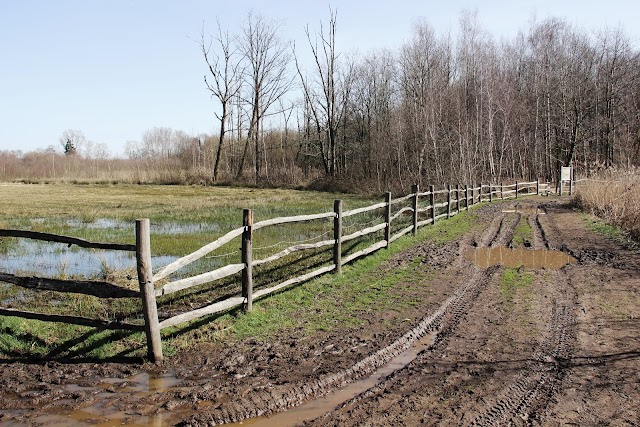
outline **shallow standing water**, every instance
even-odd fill
[[[109,406],[108,401],[115,396],[126,393],[142,397],[177,389],[183,380],[167,374],[153,375],[145,372],[141,372],[129,378],[111,378],[103,379],[101,383],[91,387],[87,387],[76,385],[68,385],[64,387],[69,391],[88,389],[94,392],[98,402],[75,410],[55,409],[50,413],[36,418],[36,422],[49,427],[78,427],[87,425],[103,427],[126,425],[127,426],[146,426],[161,427],[173,425],[177,422],[176,414],[169,412],[162,412],[154,413],[157,408],[149,408],[149,415],[132,411],[118,411]],[[9,426],[23,426],[19,423],[9,424]]]
[[[70,248],[65,244],[60,243],[42,242],[34,240],[21,239],[13,244],[11,252],[0,255],[0,271],[13,274],[32,274],[47,277],[56,277],[74,275],[80,275],[90,277],[113,271],[131,269],[135,269],[136,265],[135,253],[131,252],[79,248],[75,247]],[[163,266],[179,258],[175,256],[152,256],[152,262],[154,266]]]
[[[537,249],[533,250],[520,248],[516,249],[511,249],[504,247],[483,247],[465,251],[463,255],[466,260],[473,262],[479,267],[484,268],[488,268],[492,266],[500,265],[513,268],[523,267],[533,269],[559,269],[569,264],[576,263],[576,259],[560,251],[556,250]]]

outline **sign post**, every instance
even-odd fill
[[[563,167],[565,166],[561,167],[560,186],[560,194],[562,197],[563,193],[563,186],[564,182],[568,181],[569,182],[570,194],[571,196],[572,192],[573,183],[572,180],[572,171],[573,173],[572,167]]]

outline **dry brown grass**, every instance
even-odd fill
[[[613,169],[605,172],[597,177],[584,180],[577,183],[576,201],[583,210],[590,212],[610,223],[618,226],[625,230],[635,240],[640,239],[640,170],[634,168],[625,170]]]

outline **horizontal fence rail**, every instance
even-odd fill
[[[261,260],[254,260],[252,263],[253,266],[257,266],[271,262],[275,261],[293,253],[299,251],[313,249],[317,249],[322,247],[335,245],[335,240],[326,240],[318,242],[307,244],[301,244],[292,246],[285,249],[275,254]]]
[[[136,246],[128,244],[109,243],[99,242],[93,242],[78,238],[72,237],[32,231],[2,229],[4,230],[0,230],[0,237],[18,237],[51,242],[62,243],[70,245],[76,245],[83,248],[104,249],[136,252]]]
[[[245,264],[231,264],[224,267],[205,273],[168,283],[159,288],[155,289],[156,296],[167,295],[182,290],[228,277],[241,271],[245,268]]]
[[[246,228],[242,227],[231,231],[215,241],[201,248],[196,251],[173,262],[164,267],[153,276],[153,282],[158,281],[188,265],[196,261],[233,240],[235,238],[241,236],[244,232]]]
[[[394,241],[410,233],[415,234],[420,227],[452,217],[478,203],[514,198],[529,194],[550,194],[550,184],[538,181],[507,184],[450,185],[438,190],[431,186],[424,192],[415,184],[410,194],[393,199],[388,191],[385,195],[385,201],[368,206],[342,211],[342,200],[335,200],[333,212],[282,217],[253,222],[253,210],[244,209],[242,226],[228,232],[216,240],[162,267],[153,275],[151,266],[149,219],[136,220],[136,245],[128,244],[93,242],[73,237],[20,230],[0,230],[0,236],[42,240],[89,248],[135,252],[139,287],[137,291],[106,282],[26,277],[0,272],[0,281],[31,289],[86,294],[101,298],[141,298],[145,325],[71,316],[37,313],[0,307],[0,315],[90,326],[107,329],[125,329],[146,332],[149,358],[157,363],[163,360],[160,338],[161,330],[242,306],[249,312],[252,307],[252,301],[267,296],[291,286],[330,272],[340,273],[342,266],[389,246]],[[310,243],[299,242],[261,259],[253,260],[253,233],[260,229],[303,222],[332,220],[333,238]],[[171,294],[214,283],[241,273],[241,293],[159,321],[156,298],[163,298]],[[260,289],[253,290],[253,267],[268,265],[299,252],[319,250],[332,247],[333,256],[331,262],[269,286],[261,285]],[[170,276],[218,249],[230,243],[241,246],[241,262],[228,264],[213,270],[170,281]],[[344,227],[343,220],[358,215],[365,216],[365,221]],[[343,256],[342,243],[353,242],[356,250]],[[371,215],[377,211],[382,211],[382,217]],[[356,231],[345,233],[344,229],[352,229],[357,227]]]
[[[252,225],[254,231],[264,227],[298,222],[303,222],[335,217],[335,213],[331,212],[327,213],[295,216],[288,217],[284,217],[261,221],[256,223]]]
[[[377,204],[371,206],[360,208],[348,211],[342,213],[342,218],[343,218],[359,214],[368,212],[379,209],[384,208],[387,206],[387,205],[388,204],[385,202]]]

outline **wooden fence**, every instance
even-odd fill
[[[136,220],[136,244],[99,243],[71,237],[20,230],[0,230],[0,236],[24,238],[63,243],[88,248],[135,252],[139,290],[133,290],[105,282],[51,279],[39,277],[23,277],[0,272],[0,280],[27,288],[87,294],[102,298],[141,298],[145,325],[106,321],[75,316],[43,314],[0,307],[0,315],[67,323],[104,328],[145,331],[147,339],[148,357],[157,364],[163,360],[160,330],[240,306],[248,311],[252,310],[253,301],[288,287],[329,272],[340,273],[342,266],[390,245],[394,241],[407,234],[417,232],[418,228],[453,216],[478,203],[515,198],[530,194],[549,194],[549,185],[535,181],[508,185],[502,184],[451,186],[436,191],[433,185],[425,192],[414,185],[410,194],[395,199],[387,192],[383,201],[369,206],[343,211],[342,200],[335,200],[333,210],[323,213],[276,218],[257,222],[253,222],[253,212],[250,208],[243,211],[243,225],[203,247],[166,265],[153,275],[152,271],[150,243],[150,224],[148,219]],[[253,260],[253,233],[257,230],[278,225],[301,223],[312,221],[333,221],[333,238],[312,243],[299,243],[262,259]],[[197,286],[212,283],[241,272],[241,294],[159,321],[156,299]],[[293,253],[330,247],[333,254],[331,263],[266,288],[253,289],[253,267],[269,264]],[[155,284],[236,239],[241,239],[241,263],[229,264],[215,270],[168,282],[157,288]],[[343,220],[347,217],[382,212],[383,222],[363,228],[349,234],[343,234]],[[382,234],[382,238],[367,247],[343,256],[343,243],[375,234]],[[411,217],[409,224],[392,233],[392,225],[406,218]]]

